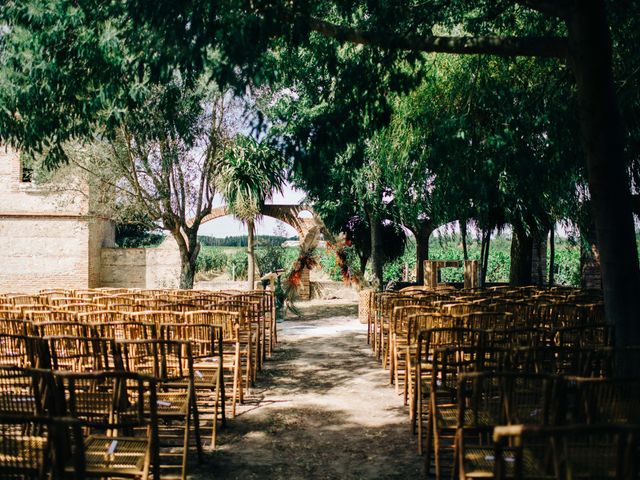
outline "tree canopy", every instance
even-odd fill
[[[569,186],[579,172],[573,160],[581,157],[600,249],[607,313],[622,344],[640,339],[640,326],[631,321],[640,315],[640,272],[635,241],[631,194],[637,183],[637,39],[638,6],[631,1],[594,0],[406,1],[311,1],[237,0],[152,3],[132,0],[105,4],[96,0],[7,1],[0,13],[0,139],[24,150],[42,151],[51,166],[65,159],[64,144],[70,140],[84,141],[96,134],[112,139],[128,113],[143,103],[147,92],[179,75],[188,85],[204,75],[224,88],[231,85],[239,95],[264,84],[280,94],[286,87],[298,97],[282,107],[281,117],[272,115],[274,141],[294,162],[294,175],[319,199],[324,198],[336,216],[357,213],[350,207],[355,201],[368,209],[367,215],[380,218],[384,209],[399,216],[437,219],[457,208],[487,224],[503,220],[531,227],[561,213],[573,200]],[[476,56],[445,71],[452,84],[444,86],[429,82],[435,53],[535,57],[515,61]],[[424,213],[401,208],[402,198],[410,199],[422,187]],[[413,190],[399,189],[397,179],[416,171],[415,163],[422,165],[421,178],[414,177]],[[396,175],[394,201],[390,201],[384,173]],[[414,109],[408,97],[420,102],[412,120],[393,121]],[[398,131],[418,140],[414,145],[397,143]],[[377,171],[378,159],[386,155],[388,169]],[[430,187],[434,174],[444,189]],[[625,99],[621,116],[616,95]],[[269,126],[258,117],[257,126]]]

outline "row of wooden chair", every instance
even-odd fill
[[[271,351],[277,339],[273,298],[270,292],[202,292],[184,295],[180,292],[154,292],[153,296],[167,295],[164,307],[171,306],[177,310],[145,311],[111,310],[114,304],[100,306],[91,302],[104,296],[102,291],[66,292],[55,291],[38,294],[39,303],[34,303],[34,296],[0,296],[0,300],[10,307],[0,313],[0,348],[0,366],[35,369],[80,374],[91,372],[126,372],[147,375],[155,381],[156,416],[162,422],[158,429],[162,446],[179,444],[181,473],[185,478],[189,448],[195,448],[200,459],[202,452],[201,423],[211,423],[211,447],[215,447],[218,425],[225,422],[225,392],[229,391],[233,414]],[[142,304],[151,296],[146,292],[119,292],[108,297],[120,295],[118,302]],[[89,304],[100,309],[80,311]],[[0,396],[7,387],[0,383]],[[42,413],[34,412],[35,423]],[[13,316],[7,312],[21,312]]]
[[[165,312],[165,316],[173,316],[168,323],[181,323],[180,314],[207,310],[243,311],[257,323],[259,318],[260,331],[259,335],[264,356],[270,355],[277,338],[275,315],[275,304],[272,292],[261,290],[248,292],[234,291],[139,290],[121,292],[104,296],[105,289],[79,291],[45,291],[37,295],[0,294],[0,316],[6,318],[24,318],[34,320],[63,320],[72,321],[79,317],[81,321],[96,321],[126,320],[122,317],[136,312],[141,313],[153,311],[158,313]]]
[[[89,304],[102,309],[88,312],[63,310],[71,304],[60,303],[56,309],[48,311],[46,304],[56,299],[77,300],[84,306],[89,305],[87,301],[102,297],[103,289],[72,292],[77,296],[61,297],[61,291],[49,291],[36,296],[5,295],[3,300],[21,300],[23,306],[39,298],[41,310],[16,311],[14,316],[0,311],[0,322],[4,321],[4,331],[29,334],[38,332],[21,332],[19,322],[9,322],[17,318],[27,318],[43,334],[60,334],[69,333],[86,335],[89,328],[100,331],[99,335],[110,335],[104,330],[121,332],[126,323],[155,324],[157,333],[163,324],[190,323],[205,323],[225,326],[225,352],[235,370],[242,370],[245,374],[229,376],[229,392],[234,392],[232,399],[232,411],[235,415],[236,403],[243,401],[244,392],[254,381],[266,358],[270,356],[277,338],[273,294],[264,291],[244,292],[212,292],[208,291],[192,292],[167,290],[157,291],[121,291],[109,297],[121,296],[136,302],[152,296],[157,299],[162,295],[169,296],[165,303],[177,297],[200,301],[199,310],[152,310],[146,311],[106,310],[96,304]],[[132,325],[125,333],[138,333],[142,327]],[[72,321],[90,326],[86,327],[69,325]],[[113,327],[99,327],[99,323],[111,323]],[[233,322],[228,321],[230,315],[238,316]],[[241,356],[242,367],[236,359]],[[65,295],[72,295],[70,291],[64,291]],[[217,304],[208,303],[217,299]],[[148,338],[151,334],[147,332],[144,336]]]
[[[482,292],[412,287],[402,292],[371,293],[369,305],[368,337],[375,355],[390,372],[390,383],[395,383],[398,393],[403,390],[413,431],[418,434],[419,450],[425,454],[428,475],[433,465],[435,477],[440,478],[447,469],[460,478],[496,477],[503,478],[636,478],[639,454],[635,440],[640,429],[640,379],[620,377],[640,360],[640,347],[617,349],[612,347],[613,331],[604,321],[600,294],[575,289],[501,288]]]
[[[158,383],[156,378],[123,371],[80,373],[0,366],[0,397],[3,401],[0,405],[0,477],[5,478],[138,478],[161,478],[159,422],[162,418],[158,411]]]
[[[206,398],[215,398],[211,445],[215,442],[219,400],[222,395],[221,346],[210,345],[206,357],[194,359],[190,341],[178,340],[121,340],[66,336],[47,337],[43,338],[0,334],[0,341],[5,353],[12,355],[15,364],[21,362],[24,366],[5,365],[4,368],[35,368],[55,373],[66,372],[81,374],[96,372],[126,372],[143,374],[154,378],[158,389],[156,410],[158,419],[166,423],[166,428],[161,429],[162,436],[172,447],[177,442],[181,451],[179,455],[182,477],[186,478],[187,461],[190,444],[194,444],[200,459],[203,451],[197,393],[202,392]],[[87,402],[84,406],[88,415],[92,411],[99,412],[104,408],[100,404],[102,396],[86,397]],[[12,382],[0,382],[0,392],[5,393],[13,388]],[[214,332],[215,327],[204,326],[210,330],[211,341],[221,337],[221,332]]]

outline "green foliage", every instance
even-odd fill
[[[152,231],[146,226],[142,224],[117,224],[115,228],[115,242],[118,247],[129,248],[145,248],[158,246],[165,239],[165,235]]]
[[[246,252],[238,251],[231,255],[229,255],[227,259],[226,270],[229,276],[233,280],[247,280],[248,264],[248,258]]]
[[[342,277],[339,266],[338,266],[335,253],[331,250],[325,249],[318,256],[319,265],[326,274],[334,281],[342,281]]]
[[[256,249],[256,261],[260,271],[263,275],[270,272],[274,272],[277,270],[281,270],[286,269],[289,265],[286,264],[287,256],[287,248],[277,245],[268,245],[264,247]]]
[[[580,286],[580,250],[579,246],[571,245],[566,245],[560,248],[556,248],[555,255],[555,282],[560,285],[565,285]]]
[[[227,236],[223,238],[199,235],[198,240],[203,246],[226,247],[247,247],[247,235]],[[296,240],[298,236],[287,237],[276,235],[261,235],[256,238],[258,245],[267,245],[278,246],[288,240]]]
[[[568,241],[564,240],[557,243],[555,254],[555,283],[559,285],[580,286],[580,248]],[[487,282],[492,283],[503,283],[509,281],[510,261],[510,242],[508,238],[498,236],[492,241],[487,272]],[[463,260],[463,254],[462,247],[455,236],[442,240],[432,237],[429,250],[429,258],[441,260]],[[401,281],[404,265],[407,264],[410,275],[410,280],[414,281],[415,263],[415,244],[411,242],[402,257],[385,265],[384,275],[385,283],[391,281]],[[446,282],[464,282],[463,268],[447,268],[441,270],[441,281]],[[468,245],[469,259],[479,259],[480,248],[477,242],[473,241]]]
[[[227,266],[228,260],[228,256],[223,252],[218,249],[212,248],[202,248],[198,256],[196,263],[196,272],[216,272],[216,273],[224,271]]]
[[[239,135],[234,140],[231,146],[225,150],[224,158],[217,166],[217,174],[216,187],[225,200],[229,211],[242,221],[253,221],[258,216],[265,201],[271,196],[274,191],[281,192],[285,179],[285,161],[278,151],[272,148],[265,142],[261,143],[250,137]]]

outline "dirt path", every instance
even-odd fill
[[[311,302],[302,307],[303,318],[279,323],[279,346],[272,359],[267,364],[240,415],[230,420],[220,436],[218,450],[212,453],[207,464],[200,467],[196,478],[255,479],[363,479],[422,478],[423,463],[417,454],[415,440],[410,432],[406,412],[401,399],[388,384],[388,374],[374,360],[366,343],[366,327],[356,320],[356,304],[336,301]]]

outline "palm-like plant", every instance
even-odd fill
[[[285,163],[283,157],[265,143],[260,143],[252,138],[238,135],[225,154],[218,169],[217,188],[225,200],[230,213],[248,226],[248,243],[247,247],[248,261],[248,283],[249,289],[253,289],[255,278],[254,237],[255,231],[255,222],[259,217],[264,203],[276,192],[282,192],[282,186],[285,180]]]

